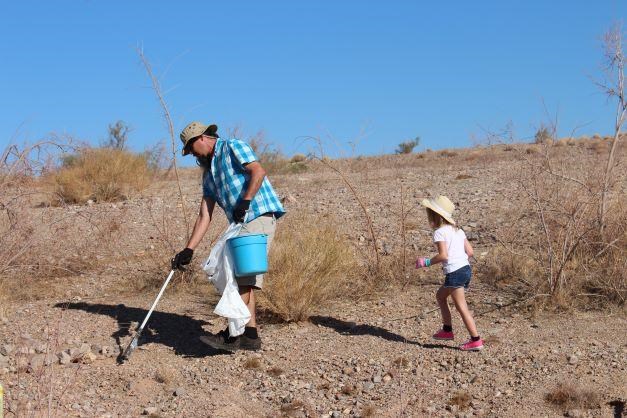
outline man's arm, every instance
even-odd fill
[[[247,189],[244,194],[243,197],[244,200],[252,200],[260,188],[266,175],[265,169],[262,166],[258,161],[254,161],[243,166],[250,177]]]
[[[198,215],[190,238],[186,247],[191,249],[195,249],[202,239],[210,224],[215,205],[215,201],[208,197],[203,197],[200,204],[199,214]]]

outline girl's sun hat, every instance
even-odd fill
[[[454,225],[456,224],[452,217],[452,214],[455,209],[455,205],[445,196],[441,195],[433,199],[424,199],[421,201],[421,205],[432,210],[442,216],[445,220]]]

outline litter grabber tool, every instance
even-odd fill
[[[143,330],[156,306],[174,274],[175,270],[173,268],[170,272],[157,297],[153,303],[149,311],[138,330],[130,343],[118,358],[117,361],[121,364],[125,362],[129,358],[133,351],[137,348],[139,339],[141,335]]]

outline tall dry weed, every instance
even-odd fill
[[[72,204],[81,204],[91,200],[97,202],[108,202],[124,200],[143,190],[149,185],[153,175],[146,155],[135,154],[119,149],[104,148],[92,149],[87,148],[79,151],[76,155],[66,158],[64,166],[51,177],[56,202],[60,202]]]
[[[29,299],[43,297],[63,290],[63,285],[57,278],[78,274],[92,269],[108,255],[116,226],[123,213],[96,206],[79,208],[49,207],[40,205],[42,199],[46,201],[50,197],[42,183],[41,178],[52,170],[54,161],[61,152],[65,152],[70,148],[66,143],[50,141],[28,146],[9,146],[3,153],[0,162],[0,290],[8,299]]]
[[[331,223],[322,219],[302,216],[297,218],[291,217],[282,222],[270,252],[270,269],[264,290],[260,295],[260,305],[287,321],[299,321],[307,319],[311,314],[347,291],[352,280],[359,276],[360,268],[353,250],[347,239],[339,235]]]

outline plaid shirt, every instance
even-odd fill
[[[244,166],[258,160],[249,144],[240,140],[234,139],[225,140],[218,138],[216,142],[210,170],[205,171],[203,178],[203,196],[212,199],[224,210],[229,222],[233,222],[232,213],[237,203],[243,196],[248,186],[249,176]],[[277,219],[286,213],[283,207],[267,177],[265,177],[260,188],[251,202],[247,222],[252,220],[266,213],[273,213]]]

